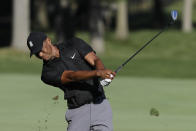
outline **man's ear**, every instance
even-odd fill
[[[49,38],[49,42],[52,46],[53,45],[52,42],[52,41],[49,37],[48,40]]]
[[[47,37],[46,40],[50,43],[51,43],[51,39]]]

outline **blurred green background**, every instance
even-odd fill
[[[179,11],[179,18],[176,24],[167,30],[156,39],[121,70],[109,87],[104,89],[113,109],[114,125],[114,131],[195,131],[196,113],[195,99],[196,99],[195,91],[196,79],[196,55],[195,51],[196,47],[195,41],[196,32],[195,28],[196,18],[196,2],[192,1],[192,8],[191,30],[187,30],[183,28],[184,21],[185,7],[186,2],[192,0],[180,0],[165,2],[159,0],[158,4],[164,18],[161,24],[161,19],[154,14],[157,5],[156,1],[151,0],[147,1],[140,0],[136,1],[132,0],[127,0],[128,11],[128,32],[126,38],[117,38],[117,23],[115,20],[117,17],[118,1],[105,0],[106,4],[115,7],[109,25],[106,24],[104,34],[101,34],[104,45],[104,51],[98,51],[97,55],[101,58],[105,66],[110,69],[114,70],[151,38],[162,29],[169,19],[170,11],[174,9]],[[48,86],[41,82],[40,77],[42,66],[42,62],[34,57],[30,59],[28,50],[19,48],[13,45],[12,39],[6,44],[3,38],[8,28],[4,29],[3,23],[5,22],[3,14],[0,20],[2,29],[1,33],[0,64],[0,106],[0,129],[3,131],[10,131],[14,130],[19,131],[39,131],[66,130],[67,125],[64,118],[65,112],[67,108],[66,103],[63,99],[63,93],[59,89]],[[35,8],[39,2],[38,0],[32,0],[30,8],[32,13],[30,19],[31,23],[29,31],[45,31],[52,39],[53,43],[58,43],[58,29],[50,27],[44,28],[37,19]],[[93,46],[92,41],[94,32],[87,28],[84,21],[82,25],[77,25],[75,31],[74,35],[81,38]],[[88,2],[73,0],[68,7],[76,10],[83,4],[88,6]],[[149,115],[151,108],[157,109],[160,113],[159,117]],[[51,99],[56,95],[60,96],[58,100]],[[6,36],[13,39],[14,33],[10,36],[8,32]],[[18,42],[26,48],[26,42]],[[83,18],[77,16],[77,20],[81,22]],[[14,0],[9,3],[12,5]],[[51,2],[50,0],[44,2]]]

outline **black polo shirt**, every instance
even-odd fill
[[[62,84],[61,81],[61,77],[62,73],[66,70],[78,71],[85,70],[94,70],[95,68],[88,63],[84,58],[87,54],[93,51],[94,51],[87,43],[82,40],[78,38],[73,38],[63,43],[56,45],[59,50],[60,54],[60,58],[56,58],[52,60],[48,61],[44,61],[43,64],[42,74],[41,78],[44,83],[57,87],[64,91],[64,98],[67,99],[69,109],[70,108],[76,108],[87,103],[94,102],[98,102],[101,100],[105,99],[105,96],[103,88],[100,84],[99,79],[100,78],[91,78],[87,80],[83,80],[75,82],[71,82],[66,84]]]

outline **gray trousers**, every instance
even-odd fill
[[[107,99],[104,99],[102,103],[98,104],[92,104],[94,103],[88,104],[86,104],[78,108],[74,109],[68,109],[65,116],[68,123],[68,126],[67,131],[113,131],[112,116],[112,111],[109,103]]]

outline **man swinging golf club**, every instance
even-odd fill
[[[104,93],[103,86],[109,85],[116,74],[131,60],[148,45],[156,38],[166,29],[171,25],[177,20],[177,11],[173,10],[171,13],[172,18],[168,25],[137,51],[113,72],[113,71],[105,69],[101,61],[96,55],[92,48],[82,40],[77,38],[73,38],[63,43],[56,45],[52,45],[50,39],[43,33],[39,32],[35,32],[30,34],[27,40],[27,45],[32,53],[30,55],[31,57],[34,53],[38,58],[43,59],[43,66],[41,79],[47,84],[57,87],[64,91],[64,95],[67,100],[68,109],[66,113],[66,119],[68,123],[68,131],[113,131],[112,120],[112,114],[110,106],[106,98]],[[99,80],[101,78],[104,80]]]
[[[43,65],[41,79],[46,84],[60,88],[64,93],[64,97],[67,101],[68,109],[65,116],[68,123],[68,131],[113,131],[112,118],[112,113],[110,105],[104,93],[103,86],[108,85],[115,76],[115,72],[104,68],[104,66],[100,59],[96,56],[95,52],[87,43],[82,40],[78,38],[73,38],[69,40],[59,44],[55,45],[52,44],[50,38],[41,32],[32,32],[28,37],[27,41],[27,45],[30,50],[30,56],[34,55],[39,58],[43,60]]]

